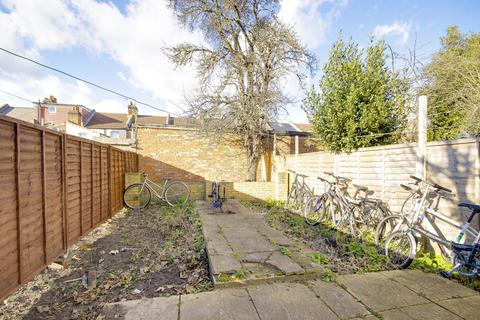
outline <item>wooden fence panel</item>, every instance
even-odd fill
[[[123,207],[124,174],[127,170],[138,171],[138,155],[95,142],[67,135],[4,116],[0,116],[0,201],[0,262],[0,300],[19,286],[32,278],[80,238],[99,224],[107,219]]]

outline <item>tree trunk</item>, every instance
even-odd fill
[[[252,156],[254,155],[250,156],[249,156],[247,160],[248,169],[247,174],[247,181],[256,181],[257,175],[257,167],[259,159],[259,157],[257,156]]]

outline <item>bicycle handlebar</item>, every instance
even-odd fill
[[[454,192],[451,189],[444,187],[438,184],[437,183],[424,181],[424,180],[415,176],[411,175],[410,178],[416,181],[418,182],[416,183],[423,182],[429,184],[429,185],[438,190],[440,190],[450,193]]]

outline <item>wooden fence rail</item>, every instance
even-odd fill
[[[0,300],[18,287],[31,279],[84,235],[123,208],[124,172],[138,171],[138,154],[120,150],[100,143],[68,135],[4,116],[0,116],[0,285]]]

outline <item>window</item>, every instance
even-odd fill
[[[83,138],[87,138],[87,133],[83,132],[79,132],[78,135],[78,136]]]
[[[112,130],[110,133],[110,137],[116,139],[118,139],[120,137],[120,133],[121,132],[117,131]]]
[[[56,112],[56,106],[48,106],[48,113],[53,114],[57,113]]]

